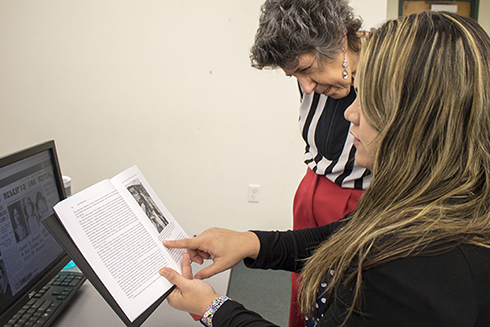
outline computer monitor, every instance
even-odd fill
[[[4,157],[0,159],[0,326],[4,325],[29,299],[45,285],[70,261],[69,257],[40,221],[53,213],[52,207],[58,202],[66,197],[54,141],[49,141]]]

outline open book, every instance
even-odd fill
[[[186,238],[187,235],[156,195],[137,167],[133,166],[111,179],[100,182],[56,204],[54,210],[61,224],[57,228],[53,222],[44,223],[71,256],[77,265],[125,323],[129,326],[139,325],[164,299],[174,286],[159,275],[158,270],[166,265],[181,273],[183,249],[168,249],[162,245],[162,240]],[[67,235],[61,235],[64,230]]]

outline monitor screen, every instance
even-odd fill
[[[58,202],[65,197],[62,179],[55,148],[53,140],[39,145],[19,152],[0,159],[0,323],[9,318],[7,312],[15,309],[26,303],[32,295],[50,279],[70,260],[62,248],[55,240],[40,221],[54,212],[52,207]]]

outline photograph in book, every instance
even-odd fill
[[[102,181],[58,203],[54,208],[58,218],[85,259],[130,321],[133,321],[172,287],[173,285],[159,275],[158,270],[166,265],[181,273],[183,249],[168,249],[163,246],[162,239],[180,239],[188,236],[160,200],[137,167],[133,166],[109,180]]]
[[[136,179],[131,182],[127,187],[128,191],[131,193],[134,198],[138,203],[159,233],[161,233],[168,224],[168,222],[161,211],[159,210],[154,201],[140,181]]]

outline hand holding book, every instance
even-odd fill
[[[160,274],[165,277],[168,281],[177,286],[167,298],[169,305],[179,310],[184,311],[198,315],[202,317],[211,302],[221,296],[209,284],[201,280],[194,279],[193,276],[189,254],[184,253],[183,258],[182,275],[170,268],[165,267],[160,270]]]

